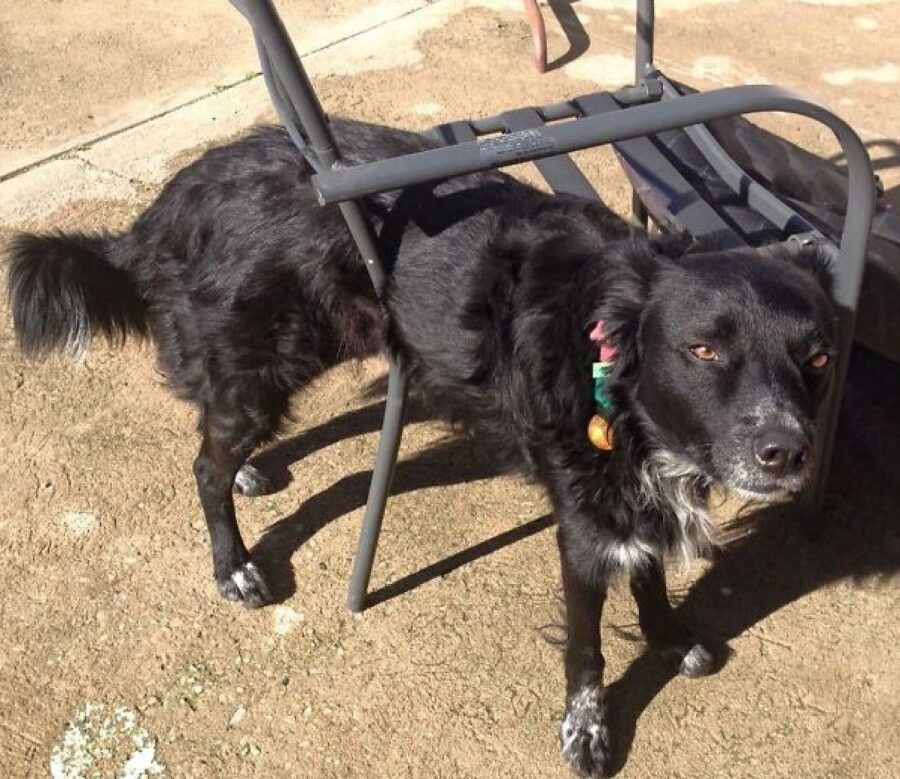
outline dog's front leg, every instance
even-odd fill
[[[581,534],[569,531],[565,517],[561,517],[557,538],[559,545],[565,603],[567,636],[565,647],[566,713],[560,727],[561,750],[572,769],[580,775],[587,777],[606,777],[610,759],[608,734],[604,719],[602,674],[604,663],[601,651],[599,626],[608,583],[589,551],[578,543]]]
[[[671,608],[667,595],[664,567],[661,561],[652,559],[632,571],[630,581],[631,591],[638,606],[639,624],[647,640],[659,653],[664,663],[677,669],[680,674],[692,678],[708,675],[716,669],[715,656],[696,639],[688,628],[683,625]]]

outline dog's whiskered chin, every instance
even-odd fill
[[[789,500],[797,494],[802,491],[802,486],[799,488],[775,487],[771,489],[762,490],[758,488],[749,488],[734,484],[724,483],[723,485],[727,491],[737,497],[758,503],[762,503],[771,504],[784,502]]]
[[[809,472],[764,484],[760,484],[754,480],[738,478],[723,479],[719,482],[724,488],[735,495],[761,503],[781,503],[801,493],[809,484]]]
[[[779,503],[792,499],[805,490],[810,484],[813,469],[808,466],[797,472],[776,478],[768,475],[740,460],[737,462],[726,462],[713,469],[716,473],[715,481],[730,494],[736,497],[762,504]]]

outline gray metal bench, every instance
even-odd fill
[[[230,0],[252,25],[267,89],[282,122],[315,172],[314,181],[322,204],[337,202],[367,267],[378,298],[383,299],[387,278],[372,229],[360,201],[369,195],[474,172],[533,160],[554,191],[596,198],[598,193],[566,154],[586,148],[613,143],[635,187],[634,220],[645,225],[648,210],[662,227],[685,231],[698,238],[711,239],[723,247],[754,244],[754,235],[764,234],[777,240],[816,241],[833,248],[835,276],[834,298],[840,312],[841,343],[834,388],[822,411],[817,471],[805,503],[811,513],[822,506],[838,419],[838,410],[846,376],[875,200],[872,166],[861,140],[845,122],[816,102],[776,86],[745,86],[685,95],[653,66],[654,0],[637,0],[636,83],[612,93],[592,94],[548,106],[520,108],[492,117],[445,124],[431,131],[444,147],[350,167],[344,166],[315,93],[271,0]],[[776,110],[806,116],[824,124],[836,135],[845,157],[849,179],[848,206],[839,247],[834,247],[800,215],[743,172],[724,151],[703,123],[720,118]],[[402,365],[390,354],[386,410],[348,595],[348,608],[355,613],[365,608],[371,571],[402,432],[406,387]],[[676,130],[686,134],[692,153],[701,155],[720,180],[719,198],[698,192],[660,140]]]

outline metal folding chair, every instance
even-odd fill
[[[322,204],[337,203],[365,263],[379,300],[383,298],[388,280],[363,203],[366,196],[482,170],[534,160],[554,191],[597,198],[592,186],[567,156],[568,152],[613,143],[634,182],[652,182],[634,193],[634,220],[646,225],[646,201],[663,198],[679,229],[716,240],[721,246],[745,245],[749,240],[734,215],[704,200],[659,149],[655,136],[684,128],[694,148],[705,157],[727,187],[784,240],[832,245],[808,222],[743,172],[718,144],[703,123],[720,118],[767,111],[780,111],[809,117],[827,126],[837,137],[846,159],[849,180],[848,206],[839,248],[834,246],[835,302],[840,312],[840,351],[833,391],[824,406],[820,421],[818,468],[806,501],[808,511],[819,510],[823,501],[848,363],[875,199],[872,168],[864,147],[852,128],[818,103],[776,86],[743,86],[685,95],[653,66],[654,0],[637,0],[636,83],[612,93],[596,93],[553,105],[519,109],[484,119],[450,123],[432,131],[444,147],[355,166],[344,166],[326,118],[298,56],[271,0],[230,0],[252,25],[266,86],[281,121],[315,173],[313,180]],[[371,571],[402,432],[406,385],[402,364],[390,353],[387,405],[349,590],[347,607],[355,613],[365,607]]]

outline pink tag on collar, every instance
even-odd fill
[[[599,320],[591,331],[589,336],[590,340],[599,344],[599,360],[601,363],[606,362],[612,362],[615,358],[617,353],[617,349],[606,341],[604,329],[605,324],[604,320]]]

